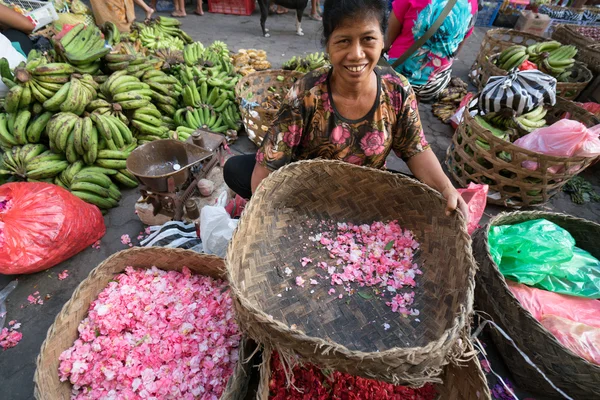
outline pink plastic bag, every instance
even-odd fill
[[[516,140],[514,144],[525,149],[539,153],[553,156],[568,157],[576,156],[593,157],[600,155],[600,141],[596,127],[588,129],[585,125],[577,121],[566,119],[562,119],[548,127],[538,129]],[[530,161],[524,161],[522,167],[535,171],[538,167],[537,163]],[[556,169],[550,169],[551,174],[561,172]]]
[[[513,295],[518,299],[522,306],[532,314],[535,319],[539,321],[546,315],[555,315],[573,321],[582,323],[593,327],[600,328],[600,301],[597,300],[560,294],[535,288],[530,287],[507,280],[509,288]]]
[[[554,315],[545,315],[540,322],[542,325],[552,333],[561,344],[572,351],[576,354],[592,363],[600,365],[600,328],[594,327],[581,323],[576,322]]]
[[[489,186],[480,184],[470,183],[466,189],[457,189],[463,199],[467,204],[469,210],[468,221],[468,233],[471,234],[478,228],[478,224],[482,217],[486,206],[487,197]]]

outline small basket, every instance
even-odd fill
[[[539,206],[549,201],[551,197],[560,191],[563,185],[594,162],[595,158],[589,157],[560,157],[541,154],[522,148],[495,136],[488,130],[484,128],[465,110],[462,120],[453,137],[451,146],[447,150],[446,164],[451,175],[460,186],[465,187],[471,182],[489,184],[488,203],[502,205],[508,207]],[[581,122],[589,127],[597,124],[598,120],[595,116],[572,102],[558,97],[556,105],[547,112],[546,119],[549,125],[562,118],[565,112],[569,112],[571,119]],[[534,172],[522,166],[523,161],[537,163],[538,167]],[[475,142],[479,137],[490,145],[491,149],[486,151]],[[549,167],[561,171],[556,173],[549,172]],[[506,161],[508,155],[511,161]]]
[[[276,108],[265,108],[260,105],[273,93],[279,93],[283,98],[295,82],[303,76],[301,72],[285,70],[268,70],[255,72],[244,77],[240,80],[236,86],[236,95],[240,108],[241,117],[250,140],[259,147],[278,111]]]
[[[445,367],[442,377],[444,383],[437,383],[435,387],[439,396],[438,400],[491,400],[491,396],[487,381],[478,359],[474,357],[460,366],[450,364]],[[261,367],[260,379],[256,399],[259,400],[269,400],[269,382],[271,374],[271,362],[265,362]],[[264,350],[262,355],[264,359],[271,360],[272,351]],[[474,350],[470,345],[470,351]]]
[[[295,162],[276,171],[261,183],[245,210],[229,245],[226,261],[239,324],[246,334],[257,342],[278,351],[283,357],[298,354],[307,361],[323,367],[392,383],[417,386],[429,381],[438,381],[444,365],[461,356],[468,341],[464,336],[471,319],[474,265],[464,217],[458,213],[446,217],[445,201],[441,195],[418,181],[388,172],[357,166],[339,161],[313,160]],[[300,261],[304,256],[315,260],[330,259],[326,250],[300,244],[316,233],[309,221],[351,222],[359,224],[396,220],[400,226],[413,232],[421,246],[415,262],[422,266],[415,289],[415,305],[420,311],[420,322],[410,318],[402,318],[391,310],[379,296],[364,297],[359,295],[339,297],[330,295],[327,280],[318,285],[297,286],[294,279],[297,275],[318,274],[320,269],[315,262],[302,267]],[[288,277],[284,272],[285,265],[295,269]],[[391,326],[384,330],[383,322]]]
[[[24,15],[31,17],[38,22],[33,31],[34,33],[39,30],[58,19],[58,15],[52,1],[47,2],[31,0],[9,0],[8,3],[12,5],[16,5],[25,10],[30,10]]]
[[[208,0],[209,12],[213,13],[217,13],[249,16],[254,12],[256,4],[255,0]]]
[[[116,275],[123,272],[128,265],[137,268],[150,268],[155,265],[158,269],[180,271],[184,266],[188,267],[192,272],[223,280],[227,279],[223,260],[215,256],[199,254],[189,250],[151,247],[149,248],[134,248],[118,252],[109,257],[93,270],[85,280],[81,282],[74,292],[71,298],[64,306],[49,329],[36,363],[36,369],[34,377],[34,397],[39,400],[71,399],[71,386],[70,382],[60,382],[58,373],[59,363],[59,357],[63,351],[71,347],[78,336],[78,327],[81,321],[86,317],[90,303],[96,299],[98,295]],[[242,353],[240,359],[221,399],[228,399],[233,398],[224,395],[228,393],[244,393],[249,376],[248,365],[243,363]]]
[[[593,79],[593,74],[583,63],[576,61],[572,68],[569,82],[557,82],[556,89],[556,96],[569,100],[575,100],[579,95]],[[509,73],[493,63],[499,56],[499,54],[495,54],[491,56],[484,58],[481,63],[480,78],[478,89],[482,91],[491,76],[505,76]]]
[[[517,44],[527,46],[537,43],[548,41],[548,39],[528,33],[515,30],[505,29],[492,29],[487,31],[481,44],[479,52],[474,63],[471,68],[470,76],[475,86],[480,86],[482,80],[481,75],[482,65],[486,58],[494,54],[502,52],[504,49]],[[483,83],[484,85],[487,81],[486,79]]]
[[[579,247],[590,252],[595,257],[600,258],[600,248],[598,244],[600,237],[600,224],[562,214],[535,211],[529,212],[503,213],[496,216],[483,228],[476,231],[473,236],[473,248],[479,267],[476,277],[476,303],[478,308],[484,312],[508,334],[519,348],[531,359],[554,384],[574,399],[600,399],[600,366],[591,363],[567,349],[523,307],[509,289],[505,279],[489,253],[488,234],[491,226],[510,225],[536,219],[544,218],[560,226],[570,232]],[[523,357],[508,340],[492,329],[492,338],[512,375],[522,389],[543,394],[545,398],[561,398],[538,372],[524,361]]]

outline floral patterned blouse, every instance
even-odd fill
[[[356,120],[348,120],[339,114],[331,97],[330,77],[332,67],[327,67],[313,71],[302,78],[290,89],[281,107],[256,156],[257,163],[272,171],[294,161],[320,158],[334,160],[342,160],[353,164],[375,168],[384,168],[386,158],[392,150],[405,161],[429,147],[424,135],[418,111],[416,97],[406,78],[398,74],[389,67],[375,66],[379,94],[372,108],[363,118]]]

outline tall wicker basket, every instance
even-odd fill
[[[293,163],[271,174],[259,187],[246,208],[229,246],[226,261],[239,322],[247,336],[268,348],[276,349],[283,358],[297,354],[315,365],[398,384],[415,385],[434,380],[441,374],[443,366],[462,354],[467,340],[459,340],[468,328],[472,311],[471,298],[475,268],[471,255],[470,240],[463,217],[459,214],[445,216],[445,201],[438,193],[417,181],[394,174],[335,161],[316,160]],[[416,260],[424,274],[416,278],[418,285],[414,289],[420,322],[410,318],[399,318],[381,298],[366,292],[341,299],[330,294],[328,280],[319,278],[322,284],[308,285],[308,278],[323,272],[317,265],[320,260],[330,260],[327,250],[301,244],[317,231],[316,223],[323,221],[362,224],[396,219],[399,225],[412,231],[421,247]],[[306,287],[297,286],[294,279],[301,274],[307,279]],[[299,261],[306,256],[315,261],[303,267]],[[388,330],[383,329],[384,322],[391,326]],[[287,275],[284,268],[293,269]]]
[[[226,280],[226,274],[223,260],[215,256],[200,254],[187,250],[152,247],[150,248],[133,248],[119,252],[108,258],[92,271],[86,279],[79,284],[71,298],[64,306],[49,329],[37,360],[34,378],[34,397],[39,400],[55,400],[62,399],[67,400],[71,398],[71,384],[67,382],[60,382],[58,373],[59,363],[59,357],[63,351],[71,347],[78,336],[78,326],[87,314],[90,303],[96,299],[98,295],[116,275],[123,272],[128,265],[137,268],[150,268],[155,265],[158,269],[180,271],[185,266],[195,273]],[[236,400],[243,397],[247,388],[249,376],[249,365],[242,362],[244,354],[241,354],[238,364],[221,399],[225,400]]]
[[[501,28],[499,29],[492,29],[487,31],[481,44],[479,52],[473,65],[470,71],[470,76],[475,86],[479,87],[487,82],[487,79],[484,80],[481,75],[484,62],[488,57],[501,52],[505,49],[516,44],[527,46],[537,43],[548,41],[546,38],[515,30]]]
[[[590,157],[560,157],[546,155],[527,150],[495,136],[488,130],[484,128],[466,111],[463,115],[463,120],[453,135],[452,143],[447,152],[446,164],[451,175],[464,188],[471,182],[488,184],[491,192],[496,192],[495,198],[493,194],[488,195],[488,202],[509,207],[538,206],[548,202],[562,187],[570,179],[593,163],[595,159]],[[566,111],[572,114],[570,118],[581,122],[589,127],[598,124],[598,119],[592,114],[570,101],[558,98],[555,106],[549,110],[546,119],[550,125],[561,118]],[[483,140],[491,146],[490,150],[486,150],[476,143],[478,138]],[[539,168],[533,171],[522,166],[524,162],[533,163]]]
[[[266,108],[262,105],[269,95],[277,93],[284,97],[295,82],[303,76],[301,72],[285,70],[266,70],[256,72],[248,75],[241,79],[236,86],[236,96],[240,105],[240,110],[243,122],[247,133],[250,140],[258,146],[260,146],[265,135],[276,115],[279,108]]]
[[[454,364],[450,364],[445,367],[442,375],[443,383],[437,383],[435,387],[439,395],[438,400],[490,400],[491,396],[486,378],[476,357],[474,357],[467,362],[460,366]],[[261,371],[257,396],[257,400],[269,400],[269,382],[271,374],[271,369],[270,362],[265,362]],[[263,353],[263,359],[267,360],[271,359],[272,352],[266,349]]]
[[[473,248],[479,267],[476,277],[476,307],[488,314],[514,341],[517,347],[523,351],[542,371],[554,384],[574,399],[600,399],[600,366],[591,363],[567,349],[522,306],[519,301],[512,293],[489,252],[488,234],[491,226],[510,225],[536,219],[544,218],[560,226],[570,232],[576,241],[577,246],[590,252],[594,256],[600,259],[600,248],[598,244],[600,237],[600,225],[589,221],[562,214],[542,212],[517,212],[499,214],[484,227],[473,234]],[[539,398],[561,398],[538,372],[523,360],[522,356],[509,341],[492,329],[492,338],[512,374],[520,388],[545,395]]]
[[[576,61],[571,71],[571,75],[568,82],[557,82],[556,91],[556,95],[565,99],[570,100],[576,99],[579,95],[593,79],[593,73],[587,68],[585,64]],[[479,90],[483,89],[487,83],[489,78],[493,76],[505,76],[509,73],[494,64],[495,60],[499,57],[499,53],[494,55],[487,57],[483,60],[481,65]]]

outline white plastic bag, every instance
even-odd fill
[[[5,35],[0,34],[0,57],[7,58],[10,68],[13,69],[18,66],[18,64],[26,60],[26,58],[13,47],[9,39],[4,36]],[[0,79],[0,98],[4,98],[8,92],[8,88]]]
[[[18,281],[14,280],[9,283],[5,288],[0,291],[0,331],[4,326],[6,318],[6,306],[5,302],[8,295],[18,286]]]
[[[221,257],[225,256],[228,244],[232,237],[233,232],[237,226],[239,220],[232,219],[225,209],[228,199],[227,192],[223,192],[219,197],[215,206],[205,206],[201,211],[200,231],[204,252],[208,254],[213,254]]]

